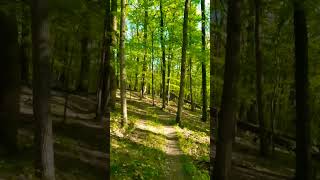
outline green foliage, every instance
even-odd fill
[[[190,158],[186,156],[183,156],[182,158],[183,168],[187,175],[193,179],[196,180],[205,180],[210,179],[208,172],[209,171],[204,170],[200,170],[192,163]]]

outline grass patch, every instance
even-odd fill
[[[123,180],[130,179],[163,179],[166,175],[166,156],[165,150],[166,140],[164,136],[162,136],[163,130],[158,122],[157,114],[154,113],[152,108],[145,110],[140,109],[131,104],[128,107],[128,111],[136,113],[130,114],[128,121],[130,125],[126,128],[121,128],[117,125],[121,119],[120,118],[118,110],[112,114],[111,129],[112,134],[111,141],[111,179],[119,179]],[[149,119],[155,120],[153,122]]]
[[[191,158],[185,155],[183,157],[182,155],[181,161],[183,165],[183,171],[190,177],[195,180],[206,180],[210,179],[209,174],[207,170],[199,169],[193,162]]]
[[[207,167],[206,162],[209,162],[209,138],[205,132],[203,132],[193,131],[186,128],[181,128],[177,126],[176,127],[177,133],[181,149],[185,155],[182,159],[183,167],[184,171],[191,177],[194,179],[209,179],[209,175],[206,165]],[[200,165],[205,163],[205,166]],[[200,162],[202,163],[197,163]]]

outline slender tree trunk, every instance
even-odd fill
[[[143,71],[142,75],[141,92],[141,98],[144,98],[144,94],[146,90],[145,79],[147,67],[147,51],[148,49],[147,44],[147,40],[148,22],[148,0],[144,0],[145,11],[144,24],[144,59],[142,73]]]
[[[126,91],[126,76],[125,57],[125,38],[126,28],[125,30],[126,22],[126,0],[121,0],[121,9],[120,36],[120,48],[119,46],[120,54],[120,82],[121,80],[120,89],[122,114],[122,118],[121,125],[123,126],[127,124],[127,110]]]
[[[296,67],[295,73],[296,107],[296,168],[296,180],[311,180],[312,178],[311,153],[310,120],[308,98],[309,81],[308,80],[308,35],[307,28],[305,11],[304,6],[305,1],[294,0],[294,23],[295,45],[295,69]]]
[[[139,74],[139,68],[138,67],[136,68],[135,79],[134,90],[137,91],[138,91],[138,86],[139,82],[138,78]],[[140,59],[139,61],[139,57],[138,58],[137,56],[136,61],[139,66]]]
[[[152,96],[153,106],[155,106],[155,97],[154,82],[154,32],[152,32],[152,63],[151,61],[152,65]]]
[[[169,107],[170,95],[170,87],[171,71],[171,63],[173,56],[172,48],[170,45],[169,49],[169,53],[170,53],[168,60],[168,68],[167,81],[166,96],[167,100],[167,104]]]
[[[263,156],[268,156],[270,153],[270,144],[267,132],[268,128],[266,123],[264,119],[263,112],[262,91],[262,81],[261,83],[262,77],[262,64],[260,44],[260,15],[261,11],[260,4],[260,0],[255,0],[255,43],[256,63],[256,95],[258,111],[258,118],[260,129],[260,154]]]
[[[185,76],[186,68],[185,70],[186,64],[186,57],[188,41],[188,22],[189,8],[190,0],[185,0],[184,14],[183,31],[182,50],[181,66],[180,87],[179,97],[177,110],[176,121],[180,126],[181,124],[181,119],[183,107],[184,99],[184,92],[185,80]]]
[[[191,111],[195,111],[195,107],[193,90],[193,86],[192,71],[192,58],[190,53],[189,58],[189,85],[190,97],[191,107]],[[192,46],[192,37],[190,32],[189,39],[190,39],[189,44],[190,47],[188,48],[192,49],[191,44]],[[192,6],[191,7],[191,3],[190,4],[190,8],[189,6],[190,10]],[[191,22],[190,19],[189,22]]]
[[[67,67],[68,71],[66,75],[66,80],[64,89],[65,91],[65,99],[64,110],[64,114],[63,123],[66,124],[67,122],[67,111],[69,99],[70,90],[69,89],[70,72],[73,61],[74,46],[73,45],[70,53],[70,56]]]
[[[135,76],[135,81],[134,90],[136,91],[138,90],[138,86],[139,82],[138,83],[139,70],[138,66],[139,68],[139,61],[140,63],[139,57],[136,57],[137,65]],[[137,22],[136,27],[136,34],[138,41],[139,44],[139,26]]]
[[[227,34],[227,39],[225,63],[224,80],[222,100],[221,109],[221,118],[218,119],[218,123],[219,127],[218,130],[218,134],[215,165],[214,179],[228,180],[230,175],[232,154],[232,146],[235,135],[235,130],[236,120],[235,113],[237,104],[238,92],[239,65],[240,63],[240,33],[241,29],[240,16],[240,7],[241,1],[237,0],[228,0],[228,11]]]
[[[60,80],[60,88],[63,88],[64,83],[65,85],[67,70],[67,59],[66,57],[69,52],[69,51],[68,47],[69,48],[68,44],[69,42],[69,38],[67,37],[65,37],[64,48],[64,53],[62,57],[63,58],[62,62],[63,60],[63,66],[61,75]]]
[[[190,55],[189,60],[189,85],[190,97],[191,107],[191,111],[195,111],[195,108],[193,94],[193,88],[192,73],[192,59]]]
[[[214,15],[216,14],[215,5],[216,0],[210,0],[210,163],[210,168],[209,168],[211,180],[213,178],[214,174],[214,159],[215,143],[214,139],[215,137],[215,133],[213,133],[217,131],[216,121],[217,115],[217,110],[215,107],[215,101],[214,103],[215,98],[214,83],[215,83],[214,78],[214,59],[216,52],[213,50],[217,50],[215,48],[216,41],[217,39],[215,33],[215,21],[216,19]]]
[[[107,117],[106,122],[106,126],[108,126],[109,120],[110,109],[109,106],[111,95],[110,91],[111,83],[111,73],[110,75],[111,67],[111,32],[111,26],[112,26],[110,18],[111,16],[110,4],[110,0],[106,0],[106,6],[104,24],[104,34],[103,34],[101,59],[99,79],[99,84],[97,96],[98,101],[97,106],[97,110],[96,117],[102,124],[104,121],[104,115],[108,116]],[[107,104],[107,109],[106,107]]]
[[[78,91],[87,92],[88,90],[88,76],[90,64],[89,51],[88,53],[89,37],[88,38],[89,30],[89,22],[85,22],[82,35],[81,42],[80,41],[81,47],[81,62],[79,78],[78,82],[79,82],[77,89]],[[85,21],[88,21],[88,17],[89,16],[85,15],[84,16]]]
[[[50,78],[50,71],[49,36],[48,13],[48,0],[33,0],[31,9],[32,15],[32,24],[33,66],[33,108],[35,121],[36,123],[35,142],[36,155],[38,160],[39,166],[36,166],[36,170],[40,170],[42,180],[43,179],[48,180],[55,180],[54,156],[53,145],[52,120],[48,116],[50,112],[49,100],[50,96],[50,90],[49,86]]]
[[[9,154],[16,154],[17,146],[17,133],[18,127],[19,111],[20,71],[20,66],[19,60],[17,55],[18,47],[18,31],[16,19],[13,14],[10,15],[6,14],[0,10],[0,37],[1,41],[0,46],[0,84],[1,82],[0,91],[0,119],[1,123],[0,130],[0,153],[3,148]]]
[[[117,64],[116,55],[115,51],[117,47],[117,0],[111,0],[111,10],[112,36],[112,44],[111,59],[114,63],[112,67],[111,68],[110,75],[111,73],[111,81],[112,85],[111,92],[110,107],[113,109],[115,109],[116,97],[117,88],[116,71]]]
[[[164,109],[166,105],[165,102],[166,102],[165,89],[165,84],[166,62],[165,46],[164,37],[164,22],[163,5],[163,0],[160,0],[160,39],[162,54],[162,109]]]
[[[98,94],[97,114],[96,118],[101,122],[106,131],[106,141],[107,145],[106,152],[107,156],[106,173],[106,179],[109,180],[110,178],[110,121],[110,112],[111,90],[112,66],[111,68],[112,54],[111,50],[112,48],[112,30],[113,26],[111,10],[111,0],[106,0],[105,2],[106,4],[104,25],[102,43],[101,63],[100,66],[100,77],[98,91],[97,96]]]
[[[21,81],[27,84],[29,83],[29,59],[27,54],[28,44],[28,36],[29,32],[28,27],[29,26],[28,19],[28,12],[26,9],[27,4],[24,2],[22,4],[22,11],[21,36],[20,48],[21,58],[20,56],[21,62]]]
[[[206,72],[206,38],[205,23],[206,19],[205,12],[205,0],[201,0],[202,24],[202,59],[203,57],[202,62],[202,121],[205,122],[206,122],[207,118],[207,91]]]

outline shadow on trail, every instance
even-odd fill
[[[139,133],[139,137],[141,135],[143,137],[147,135],[147,134],[151,134],[151,135],[163,137],[163,138],[168,139],[168,137],[166,135],[159,133],[154,132],[149,130],[138,128],[135,129],[135,130],[138,135]]]
[[[72,139],[76,141],[83,146],[88,147],[93,150],[97,150],[103,152],[105,152],[107,147],[106,142],[106,132],[101,128],[97,128],[86,126],[80,124],[74,123],[62,123],[59,121],[53,121],[53,133],[58,136],[67,137]],[[20,124],[20,128],[24,128],[28,130],[33,131],[34,129],[34,119],[32,115],[22,115],[22,119]]]

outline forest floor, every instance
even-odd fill
[[[114,110],[111,115],[111,179],[125,180],[130,179],[198,179],[209,179],[209,122],[204,123],[200,121],[201,111],[192,112],[185,107],[182,120],[183,127],[176,126],[175,121],[176,104],[172,102],[165,110],[161,110],[161,100],[156,97],[155,106],[152,106],[152,101],[148,95],[141,101],[137,92],[128,92],[128,126],[120,129],[120,106],[118,101]],[[67,120],[63,122],[64,93],[53,91],[51,100],[50,100],[52,112],[50,116],[53,120],[56,174],[58,180],[101,180],[105,178],[106,156],[105,129],[94,118],[95,103],[94,96],[87,97],[76,95],[70,95],[67,113]],[[256,135],[238,130],[238,135],[234,144],[232,179],[239,180],[249,180],[254,179],[269,180],[292,179],[294,172],[294,153],[279,149],[269,158],[258,157],[258,145],[255,141]],[[18,156],[12,157],[0,157],[0,179],[11,180],[17,179],[22,180],[30,180],[35,179],[33,166],[34,152],[32,143],[34,126],[32,114],[32,93],[30,89],[23,87],[21,98],[21,121],[19,131],[19,143],[20,151]]]

